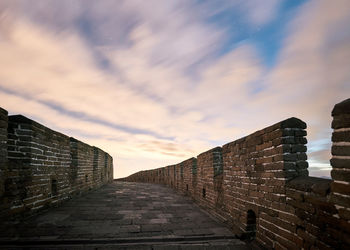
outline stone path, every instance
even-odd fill
[[[165,249],[169,250],[176,249],[250,249],[243,242],[235,238],[233,234],[223,225],[211,218],[189,199],[177,194],[173,190],[161,185],[141,183],[114,182],[84,196],[66,202],[61,206],[29,219],[19,225],[8,225],[0,224],[0,248],[15,249],[25,247],[33,249]]]

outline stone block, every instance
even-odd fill
[[[330,214],[335,214],[337,213],[337,209],[335,208],[334,204],[328,201],[327,201],[325,197],[318,197],[314,195],[309,194],[304,196],[305,202],[311,203],[313,206],[322,211],[326,212]]]
[[[294,135],[298,137],[302,137],[307,135],[307,131],[303,130],[294,130]]]
[[[297,128],[306,129],[306,123],[299,119],[294,117],[293,117],[291,118],[290,118],[281,122],[281,128]]]
[[[291,145],[291,153],[305,152],[307,151],[307,147],[305,145],[297,144],[295,145]]]
[[[340,208],[338,212],[339,212],[339,216],[343,219],[346,220],[350,220],[350,210],[344,208]]]
[[[344,114],[350,114],[350,98],[348,99],[347,99],[335,105],[332,111],[332,116],[336,116]]]
[[[341,181],[350,182],[350,171],[343,170],[335,168],[334,167],[332,163],[333,169],[331,172],[331,175],[333,180]]]
[[[288,198],[289,197],[297,201],[302,201],[300,202],[304,201],[304,192],[301,192],[297,190],[287,188],[286,190],[286,194]]]
[[[336,168],[343,168],[350,169],[350,159],[338,158],[333,157],[330,161],[331,165],[332,165],[333,169]]]
[[[325,197],[328,193],[329,195],[330,190],[331,180],[323,179],[325,180],[320,180],[316,183],[311,186],[311,188],[312,192],[319,195]]]
[[[333,145],[331,151],[332,155],[339,156],[350,156],[350,145],[339,146],[337,145]]]
[[[350,114],[343,114],[335,116],[334,115],[331,127],[334,129],[349,128],[350,126]]]
[[[350,207],[350,196],[346,195],[345,197],[345,195],[341,195],[340,193],[340,195],[336,193],[331,193],[330,200],[330,201],[336,205],[338,205],[346,207]]]
[[[350,131],[334,131],[332,134],[332,142],[350,142]]]
[[[331,191],[337,193],[345,194],[346,195],[350,195],[350,183],[344,184],[346,183],[340,183],[335,181],[331,183]]]

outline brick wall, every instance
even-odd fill
[[[0,126],[6,128],[6,121],[8,118],[8,129],[0,128],[1,136],[1,175],[3,186],[3,192],[1,192],[1,211],[0,216],[3,218],[15,218],[28,215],[45,208],[59,204],[63,201],[90,189],[98,187],[112,180],[113,176],[112,160],[109,155],[96,147],[92,147],[84,143],[52,130],[44,126],[21,115],[11,116],[7,117],[7,112],[1,112],[1,119]]]
[[[332,139],[332,157],[331,162],[332,168],[331,175],[333,180],[331,187],[331,200],[338,205],[337,209],[341,218],[349,220],[350,218],[349,204],[350,204],[350,157],[350,99],[348,99],[336,105],[335,106],[332,112],[333,119],[332,126],[333,130]]]
[[[228,222],[234,226],[237,232],[242,233],[250,231],[252,226],[249,215],[256,217],[256,234],[257,238],[262,244],[273,245],[279,244],[282,240],[276,236],[272,240],[266,228],[267,223],[278,224],[279,228],[289,230],[293,227],[289,220],[285,221],[280,218],[280,214],[290,213],[290,209],[286,204],[286,190],[285,186],[288,180],[298,176],[307,175],[306,148],[305,130],[306,124],[300,120],[295,118],[291,118],[266,128],[258,131],[248,136],[227,144],[223,146],[224,176],[224,180],[225,210],[229,213]]]
[[[6,206],[5,204],[5,200],[3,199],[5,191],[5,185],[7,170],[7,135],[8,119],[8,115],[7,111],[1,108],[0,109],[0,211],[4,210]]]
[[[214,210],[222,208],[223,204],[223,188],[222,190],[223,174],[222,149],[221,147],[217,147],[210,150],[200,154],[197,158],[197,167],[198,165],[197,175],[196,198],[200,204]]]
[[[196,197],[196,190],[195,192],[196,186],[196,179],[196,175],[194,172],[194,168],[196,165],[196,158],[190,158],[190,159],[183,161],[181,164],[183,171],[182,190],[181,190],[183,194],[188,195],[194,197]]]
[[[336,249],[350,249],[350,243],[350,170],[350,99],[335,105],[332,114],[333,118],[332,127],[334,129],[332,137],[332,159],[330,160],[332,167],[331,175],[333,180],[305,176],[296,178],[287,183],[286,189],[287,199],[287,204],[292,208],[289,217],[295,227],[293,229],[293,239],[298,248],[314,248],[325,249],[329,248]],[[277,234],[277,228],[274,233]]]
[[[333,169],[331,173],[332,180],[313,177],[308,177],[308,165],[306,151],[306,123],[296,118],[291,118],[278,123],[220,147],[217,147],[178,164],[157,169],[165,173],[163,180],[159,182],[167,185],[186,195],[190,196],[202,207],[228,224],[236,234],[242,237],[254,239],[268,249],[350,249],[350,115],[350,99],[336,105],[332,113],[333,119],[332,127],[334,130],[332,138],[333,143],[331,164]],[[148,177],[154,171],[150,170],[136,173],[123,180],[158,183]]]

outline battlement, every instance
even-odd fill
[[[11,218],[17,218],[32,214],[37,211],[56,205],[67,199],[87,191],[98,187],[113,180],[113,159],[109,154],[98,148],[91,146],[73,138],[52,130],[28,118],[21,115],[8,116],[8,112],[0,107],[0,206],[0,216],[2,219]]]
[[[191,158],[178,164],[152,170],[138,172],[123,179],[127,181],[159,183],[167,185],[192,198],[211,213],[225,221],[235,232],[243,237],[254,238],[265,247],[277,249],[315,249],[345,249],[350,248],[350,108],[350,98],[334,106],[332,113],[333,118],[332,155],[330,162],[332,166],[332,180],[313,177],[308,177],[308,165],[306,151],[306,123],[296,118],[290,118],[220,147],[215,148],[200,154],[195,158]]]

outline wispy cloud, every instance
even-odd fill
[[[350,4],[346,1],[339,1],[335,4],[328,1],[310,1],[302,5],[289,21],[285,30],[281,48],[276,48],[277,59],[274,65],[265,65],[264,55],[256,43],[248,39],[235,41],[232,37],[242,32],[242,27],[249,30],[263,29],[280,16],[282,3],[278,1],[267,1],[262,8],[261,1],[133,1],[4,1],[0,7],[0,91],[1,105],[12,113],[23,113],[55,129],[101,147],[112,154],[115,158],[116,176],[121,177],[139,170],[167,165],[195,155],[211,147],[225,143],[286,118],[296,116],[308,122],[311,161],[325,164],[328,145],[315,147],[321,140],[330,139],[330,111],[335,103],[348,97],[349,92],[350,38],[349,22]],[[232,40],[228,49],[227,42]]]

